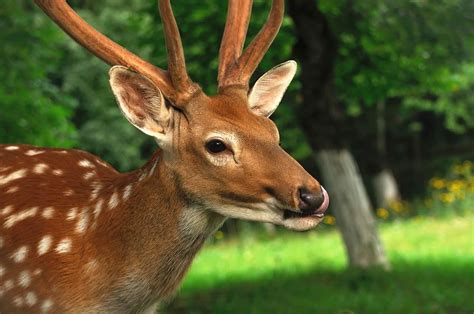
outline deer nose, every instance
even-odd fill
[[[299,190],[299,202],[298,207],[303,211],[313,211],[318,209],[323,205],[325,198],[322,189],[319,189],[319,191],[310,191],[308,188],[304,187],[300,187]]]

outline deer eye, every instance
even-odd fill
[[[209,153],[215,154],[220,153],[226,150],[227,148],[224,142],[218,139],[211,139],[213,140],[209,140],[205,145],[205,146]]]

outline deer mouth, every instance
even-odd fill
[[[320,218],[324,217],[324,215],[329,205],[329,196],[325,189],[323,188],[324,201],[323,202],[319,208],[309,209],[311,210],[305,210],[297,212],[293,210],[288,209],[284,209],[283,212],[283,219],[307,218],[309,217]]]
[[[283,212],[283,219],[302,218],[312,217],[321,218],[324,216],[324,213],[319,213],[315,211],[317,210],[312,211],[308,211],[296,212],[291,210],[285,209]]]

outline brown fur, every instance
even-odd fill
[[[21,313],[27,308],[29,313],[41,312],[41,303],[50,298],[53,302],[52,312],[82,312],[86,311],[103,312],[122,310],[134,312],[144,308],[157,299],[169,296],[177,286],[189,266],[194,255],[204,242],[208,234],[197,234],[193,236],[182,236],[177,226],[180,212],[186,205],[186,201],[177,194],[174,180],[159,161],[160,151],[142,168],[134,172],[121,174],[91,154],[76,150],[63,150],[40,148],[19,144],[20,150],[7,151],[0,145],[0,175],[11,172],[9,167],[27,169],[27,176],[0,186],[0,211],[12,204],[14,209],[8,216],[38,205],[37,215],[19,222],[10,228],[4,228],[4,223],[7,215],[0,217],[0,235],[4,243],[0,250],[0,263],[5,269],[5,274],[0,279],[0,288],[7,280],[13,280],[16,286],[0,295],[0,308],[2,312]],[[78,213],[85,209],[89,216],[89,222],[84,234],[74,232],[79,219],[67,220],[67,213],[72,208],[78,208]],[[127,201],[121,201],[115,209],[107,209],[111,195],[117,190],[121,198],[128,184],[133,184],[133,189]],[[24,298],[28,291],[34,291],[37,300],[32,307],[15,307],[13,301],[17,297]],[[52,235],[53,242],[50,250],[41,256],[37,255],[37,246],[43,235]],[[24,244],[30,248],[24,262],[14,263],[10,257],[13,251]],[[53,249],[62,238],[71,238],[71,253],[57,254]],[[31,273],[31,283],[25,288],[17,284],[20,272],[27,270]],[[100,198],[104,200],[104,208],[96,221],[93,217],[93,209]],[[33,169],[39,162],[50,166],[41,174],[34,174]],[[54,214],[48,220],[41,215],[42,210],[50,206],[54,207]],[[82,175],[92,169],[98,174],[88,182],[81,180]],[[89,160],[94,168],[84,168],[77,165],[82,160]],[[101,183],[102,189],[92,201],[93,187]],[[45,151],[37,155],[25,157],[24,153],[30,150]],[[52,170],[64,170],[63,175],[53,175]],[[65,198],[64,192],[70,188],[73,194]],[[6,193],[12,187],[20,187],[14,193]],[[159,163],[152,174],[148,175],[156,162]],[[152,206],[158,203],[167,205],[163,207]],[[32,275],[38,268],[42,273]],[[96,267],[90,265],[94,260]]]
[[[44,302],[51,301],[50,312],[140,312],[159,300],[169,297],[178,286],[195,255],[209,235],[228,217],[274,222],[291,228],[306,229],[315,225],[321,218],[306,218],[300,227],[296,219],[289,224],[283,217],[283,209],[298,210],[298,188],[303,185],[313,190],[320,190],[320,184],[278,146],[278,132],[272,121],[251,112],[245,98],[237,92],[230,90],[220,95],[211,97],[201,95],[189,103],[185,112],[172,110],[163,130],[168,136],[162,147],[145,166],[133,172],[121,174],[97,157],[83,151],[40,148],[26,145],[0,146],[0,266],[5,270],[0,279],[0,311],[5,312],[43,312]],[[235,136],[235,143],[228,143],[230,148],[217,157],[225,159],[225,164],[216,166],[212,161],[213,156],[204,148],[207,138],[214,131]],[[51,245],[45,254],[39,254],[39,242],[47,235],[52,238]],[[28,252],[22,261],[15,261],[14,252],[26,245]],[[20,285],[20,278],[26,270],[30,276],[27,284]],[[69,241],[71,246],[62,253],[60,241]],[[147,120],[152,127],[157,119]],[[12,289],[8,283],[14,282]]]
[[[165,0],[160,2],[170,60],[169,72],[162,71],[116,45],[82,21],[64,1],[34,0],[69,34],[94,53],[115,66],[109,71],[112,90],[125,117],[141,131],[155,138],[161,148],[145,166],[133,172],[121,174],[97,157],[82,151],[41,148],[25,145],[0,145],[0,313],[33,313],[54,312],[83,313],[142,312],[156,302],[168,298],[177,287],[206,238],[222,224],[227,217],[269,222],[300,230],[307,230],[320,222],[328,203],[327,194],[314,179],[278,145],[279,136],[276,126],[268,117],[276,108],[296,71],[296,62],[289,61],[267,72],[248,94],[248,80],[276,34],[283,17],[283,0],[274,0],[267,24],[242,55],[230,45],[242,46],[250,11],[241,15],[239,2],[230,2],[230,15],[241,17],[227,24],[219,71],[219,96],[207,96],[186,74],[182,49],[169,2]],[[306,194],[327,196],[321,205],[303,199],[303,189]],[[217,139],[226,148],[218,153],[206,147]],[[240,34],[236,42],[229,37],[238,29]],[[303,208],[314,210],[302,214]],[[243,8],[249,8],[249,1]]]

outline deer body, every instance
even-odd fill
[[[328,195],[318,182],[279,146],[279,134],[275,125],[268,117],[274,112],[296,71],[296,62],[289,61],[270,70],[259,79],[250,91],[248,81],[277,32],[283,16],[283,0],[274,0],[268,20],[260,32],[243,52],[243,44],[250,14],[252,0],[229,0],[227,20],[220,51],[218,95],[208,96],[187,75],[180,38],[169,0],[158,0],[168,51],[168,71],[161,70],[134,55],[99,33],[77,16],[64,0],[34,0],[38,5],[73,38],[92,52],[113,66],[109,72],[111,87],[121,111],[131,124],[156,140],[160,148],[145,166],[133,172],[121,174],[97,157],[83,151],[41,148],[25,145],[0,145],[0,313],[47,313],[142,312],[153,304],[170,296],[179,284],[195,255],[207,238],[228,218],[234,218],[274,223],[296,230],[308,230],[321,221],[328,206]]]
[[[113,312],[118,311],[137,312],[159,299],[169,297],[181,280],[195,255],[209,234],[222,224],[225,218],[189,202],[180,190],[175,174],[170,174],[164,162],[160,161],[162,152],[158,151],[145,166],[134,172],[121,174],[95,156],[82,151],[39,148],[25,145],[0,146],[0,200],[1,238],[0,256],[1,274],[0,297],[11,296],[12,304],[0,302],[2,310],[11,313],[23,308],[30,303],[29,312],[48,310],[52,312]],[[20,155],[32,155],[19,161]],[[15,175],[4,175],[13,173],[12,168],[18,169]],[[21,231],[21,239],[16,238]]]

